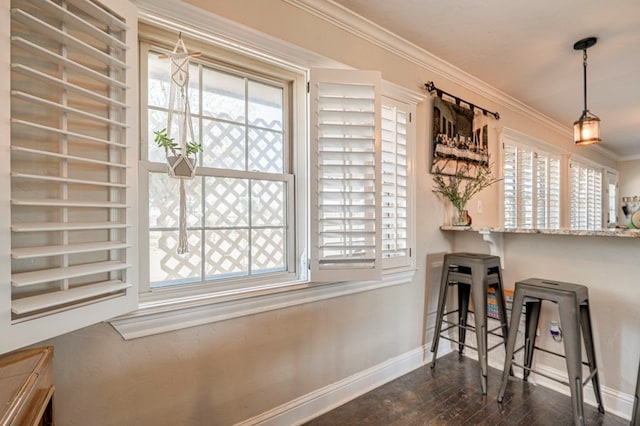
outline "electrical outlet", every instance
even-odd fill
[[[554,341],[559,342],[563,341],[562,340],[562,331],[557,321],[551,321],[550,323],[549,330],[550,334]]]

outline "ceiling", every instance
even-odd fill
[[[598,37],[598,44],[588,49],[587,92],[588,109],[601,119],[601,145],[620,158],[640,158],[640,0],[574,0],[496,1],[460,0],[333,0],[338,4],[390,31],[528,105],[571,129],[583,110],[583,52],[572,49],[575,42],[589,36]]]

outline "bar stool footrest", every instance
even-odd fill
[[[560,357],[566,359],[566,356],[563,354],[558,353],[542,348],[538,346],[534,346],[534,349],[542,351],[546,353]],[[581,360],[581,364],[585,366],[589,366],[588,362],[582,361]]]

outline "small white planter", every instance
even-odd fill
[[[196,162],[195,158],[191,158],[183,155],[179,155],[177,156],[167,156],[167,161],[169,168],[169,174],[171,177],[183,179],[194,179],[196,172]]]

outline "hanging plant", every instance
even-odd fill
[[[200,54],[196,52],[189,53],[183,41],[180,33],[176,44],[172,52],[165,56],[171,60],[170,77],[171,81],[167,112],[167,126],[163,129],[155,132],[155,142],[159,147],[164,148],[171,177],[180,179],[180,200],[178,245],[176,250],[178,254],[185,254],[189,252],[187,233],[187,195],[185,189],[184,179],[194,179],[196,172],[196,162],[197,154],[203,150],[201,144],[192,141],[195,139],[191,119],[188,91],[189,83],[189,57]],[[172,136],[172,131],[176,132],[177,142]],[[178,116],[176,120],[173,119],[174,115]]]
[[[191,179],[195,176],[196,166],[197,154],[203,151],[201,144],[191,141],[186,144],[186,153],[181,153],[182,149],[180,145],[174,141],[174,139],[167,134],[167,129],[166,128],[154,132],[155,136],[154,140],[157,146],[164,149],[169,167],[169,175],[176,178],[186,178]]]

